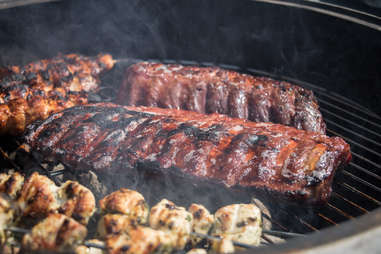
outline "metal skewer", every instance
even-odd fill
[[[10,228],[5,228],[6,231],[10,231],[16,233],[26,234],[31,232],[31,230],[21,228],[17,227],[8,227]],[[106,246],[102,244],[93,243],[85,241],[83,244],[85,246],[90,248],[91,247],[100,249],[105,250],[106,250]]]
[[[280,231],[268,230],[264,230],[263,228],[262,232],[263,234],[267,234],[270,235],[275,236],[286,239],[289,238],[300,237],[304,237],[305,235],[297,233],[287,232]]]
[[[194,232],[191,232],[190,235],[214,241],[221,241],[222,239],[221,237],[208,235]],[[258,247],[256,246],[247,244],[235,241],[232,241],[233,245],[239,247],[249,249]]]
[[[214,241],[221,241],[222,239],[221,237],[208,235],[194,232],[191,232],[190,235]],[[10,227],[5,229],[5,230],[10,231],[15,233],[19,233],[24,234],[30,233],[31,230],[21,228],[17,227]],[[96,248],[104,250],[106,250],[106,246],[102,244],[93,243],[85,241],[83,244],[84,246],[89,247]],[[251,245],[238,242],[234,241],[232,241],[233,245],[237,246],[238,247],[249,249],[254,248],[256,248],[256,246]]]
[[[3,157],[4,158],[10,163],[13,168],[19,171],[20,171],[20,167],[10,158],[9,157],[7,153],[0,147],[0,153]]]
[[[208,235],[194,232],[191,232],[190,235],[214,241],[221,241],[222,239],[221,237]],[[30,233],[30,230],[17,227],[10,227],[5,229],[5,230],[17,233],[25,234]],[[83,244],[84,246],[89,247],[96,248],[104,250],[106,249],[106,246],[101,244],[93,243],[85,241]],[[235,241],[232,241],[233,245],[239,247],[249,249],[258,247],[256,246],[247,244]],[[280,233],[276,231],[272,231],[269,233],[275,233],[273,232]],[[296,234],[294,235],[298,235],[300,234]]]

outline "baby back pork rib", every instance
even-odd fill
[[[134,169],[138,163],[154,164],[163,172],[178,172],[198,178],[210,180],[222,183],[229,187],[235,186],[254,187],[271,191],[298,199],[314,202],[325,202],[331,191],[331,182],[337,168],[348,163],[351,157],[349,145],[339,137],[330,137],[314,132],[309,132],[282,125],[270,123],[257,123],[242,119],[232,118],[218,114],[206,115],[188,111],[156,108],[119,106],[107,103],[99,103],[70,108],[51,116],[41,123],[36,122],[29,126],[25,139],[28,148],[48,159],[58,160],[74,170],[92,170],[102,173],[114,173]]]
[[[286,82],[277,81],[269,78],[247,75],[215,67],[203,67],[185,66],[174,64],[167,65],[158,63],[141,62],[130,66],[127,71],[116,103],[123,105],[159,107],[189,110],[201,113],[216,113],[228,115],[232,117],[248,119],[257,122],[269,122],[278,123],[324,134],[326,127],[319,109],[316,99],[311,91]]]
[[[60,111],[66,108],[87,103],[88,92],[95,92],[99,84],[99,74],[113,67],[114,63],[111,56],[106,54],[101,54],[96,57],[89,57],[73,54],[61,55],[48,60],[42,60],[31,63],[23,67],[15,66],[0,69],[0,135],[8,134],[15,135],[21,134],[24,130],[26,125],[38,119],[46,119],[51,113]]]

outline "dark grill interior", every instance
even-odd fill
[[[149,61],[190,65],[209,66],[213,65],[249,74],[267,76],[280,80],[285,80],[312,90],[318,99],[322,113],[327,124],[328,136],[339,136],[345,139],[351,146],[353,158],[350,164],[336,175],[334,182],[332,197],[326,206],[310,210],[305,208],[301,214],[300,207],[294,209],[283,209],[277,217],[287,218],[284,222],[273,219],[273,225],[275,229],[290,232],[307,233],[319,230],[367,213],[381,206],[380,193],[380,159],[381,133],[377,132],[381,122],[381,117],[362,106],[349,99],[315,85],[283,76],[279,76],[255,69],[217,63],[167,59],[143,59]],[[127,59],[120,62],[113,74],[106,78],[104,84],[118,84],[123,72],[131,62],[139,61],[139,59]],[[107,89],[109,95],[116,94]],[[105,97],[108,101],[113,99]]]
[[[269,76],[276,79],[285,80],[304,87],[313,90],[319,101],[328,129],[328,135],[342,137],[351,145],[353,160],[348,166],[337,174],[334,181],[334,191],[328,204],[322,207],[303,207],[291,205],[283,205],[271,207],[277,211],[270,220],[274,230],[286,232],[307,233],[320,230],[326,227],[333,226],[350,219],[367,213],[379,207],[381,203],[379,196],[380,188],[380,176],[377,172],[380,166],[378,156],[380,152],[380,135],[377,131],[377,127],[381,124],[381,118],[367,109],[346,98],[312,84],[282,76],[276,76],[269,73],[249,68],[241,68],[237,66],[181,60],[155,59],[145,59],[143,60],[167,63],[178,63],[188,65],[210,66],[215,65],[245,73],[256,75]],[[94,101],[112,101],[117,92],[114,86],[120,84],[123,72],[132,62],[143,61],[139,59],[126,59],[118,64],[112,71],[105,76],[103,82],[104,86],[98,94],[94,96]],[[23,170],[30,168],[36,169],[36,165],[42,164],[31,156],[33,162],[26,167],[23,161],[11,161],[4,156],[3,160],[11,164],[10,166],[19,168]],[[40,170],[49,175],[56,183],[60,182],[56,177],[62,174],[66,169],[50,172],[54,165],[40,166]],[[3,149],[8,151],[13,149],[17,146],[15,140],[10,140]],[[272,243],[272,240],[265,237],[263,242]],[[160,195],[151,199],[158,200]],[[127,183],[124,187],[130,187]],[[222,205],[216,203],[217,207]]]
[[[351,163],[336,175],[333,187],[334,191],[328,205],[321,207],[307,207],[274,203],[269,200],[274,230],[306,234],[339,224],[352,218],[367,214],[381,205],[381,123],[379,98],[380,71],[380,57],[379,32],[362,27],[357,24],[299,9],[270,5],[253,1],[182,1],[162,0],[153,2],[144,0],[130,1],[72,1],[68,0],[60,3],[3,10],[0,20],[0,64],[22,64],[36,59],[52,57],[58,53],[77,52],[88,55],[95,55],[100,52],[109,52],[116,58],[130,56],[158,62],[206,66],[215,65],[245,73],[267,76],[280,80],[285,80],[313,90],[318,100],[328,128],[328,135],[343,137],[351,146],[353,158]],[[49,172],[53,165],[46,166],[30,157],[18,157],[12,162],[2,154],[0,161],[3,170],[8,168],[37,169],[48,174],[59,184],[61,174],[67,170]],[[115,86],[119,85],[123,72],[128,65],[139,59],[129,59],[119,63],[115,69],[104,77],[104,87],[93,100],[111,101],[116,93]],[[0,145],[6,153],[18,147],[16,140],[3,137]],[[167,194],[178,189],[173,187],[160,195],[145,196],[153,203],[162,197],[173,198]],[[143,186],[144,191],[153,193],[161,188]],[[217,207],[224,205],[218,197],[214,201]],[[179,201],[189,201],[180,195]],[[307,80],[312,83],[300,81]]]

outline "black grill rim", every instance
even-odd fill
[[[330,227],[319,232],[316,232],[308,235],[308,240],[304,239],[295,239],[289,240],[284,244],[264,247],[244,252],[243,253],[266,253],[270,254],[283,253],[292,253],[305,251],[315,247],[322,247],[329,246],[330,244],[339,240],[353,236],[360,235],[365,232],[371,232],[380,227],[381,223],[381,208],[378,208],[366,214],[354,219],[349,220],[340,224],[340,227]],[[310,0],[288,0],[283,2],[305,3]],[[281,1],[273,1],[276,5]],[[271,0],[263,2],[271,3]],[[319,3],[311,3],[319,6]],[[255,1],[262,1],[260,0],[252,0]],[[381,26],[377,27],[381,29]],[[376,241],[378,240],[374,239],[372,240]],[[379,29],[375,29],[380,31]]]

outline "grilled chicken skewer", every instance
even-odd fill
[[[234,245],[246,248],[252,248],[259,244],[261,218],[259,209],[255,206],[250,204],[239,204],[222,207],[212,216],[206,208],[201,205],[193,204],[186,210],[165,199],[152,208],[150,214],[143,196],[135,190],[121,189],[108,195],[99,201],[101,211],[104,215],[99,222],[98,229],[100,237],[104,239],[104,245],[98,240],[88,241],[77,247],[73,247],[78,254],[123,253],[168,253],[174,249],[183,249],[191,235],[212,240],[212,248],[219,253],[229,253],[234,251]],[[28,237],[24,237],[23,246],[34,249],[52,249],[59,250],[63,245],[54,246],[52,238],[57,238],[57,231],[62,225],[62,219],[64,215],[54,214],[58,217],[50,215],[43,222],[34,227]],[[65,227],[63,231],[66,238],[62,242],[70,242],[78,238],[77,232],[65,233]],[[38,238],[45,235],[44,227],[50,234],[50,238],[46,240]],[[144,226],[148,219],[148,214],[151,228]],[[48,226],[52,221],[56,221],[55,226]],[[77,226],[73,223],[72,227],[75,231]],[[33,232],[39,234],[33,237]],[[211,232],[212,236],[206,235]],[[33,245],[34,242],[39,244]]]
[[[14,215],[15,211],[16,210],[12,209],[12,205],[10,201],[3,195],[0,195],[0,246],[4,245],[7,239],[7,234],[6,230],[13,222],[15,214]]]
[[[30,251],[44,250],[61,251],[67,251],[74,248],[78,244],[84,241],[87,234],[87,230],[85,226],[79,223],[73,219],[69,217],[62,214],[51,214],[39,223],[33,227],[31,231],[23,237],[22,242],[22,249]]]
[[[75,251],[77,253],[87,253],[85,252],[80,252],[85,248],[90,248],[100,250],[93,253],[103,253],[102,251],[106,249],[104,243],[98,240],[83,241],[87,234],[87,230],[85,226],[73,219],[63,214],[51,214],[34,226],[30,230],[16,227],[10,227],[4,230],[11,232],[25,234],[22,238],[21,247],[25,252],[34,251],[49,251],[62,252]]]
[[[127,233],[132,229],[136,229],[137,226],[146,224],[148,219],[149,209],[144,197],[139,193],[135,191],[123,188],[108,195],[99,201],[100,210],[103,215],[98,222],[98,233],[101,238],[104,238],[108,235]]]
[[[226,250],[226,244],[234,245],[235,244],[243,246],[255,246],[259,245],[261,233],[261,214],[259,208],[252,204],[238,204],[224,207],[218,210],[214,216],[202,205],[192,204],[187,211],[185,208],[177,206],[169,200],[163,199],[156,205],[151,210],[149,214],[149,225],[153,230],[165,232],[167,238],[171,240],[165,243],[178,250],[183,249],[190,239],[194,246],[203,238],[208,237],[214,240],[213,248],[221,252],[230,252]],[[141,229],[147,220],[148,208],[143,196],[135,191],[125,189],[121,189],[108,195],[100,201],[101,212],[104,213],[110,212],[101,218],[98,224],[98,232],[100,237],[104,239],[111,235],[130,234],[131,231],[142,230],[147,234],[155,234],[157,232]],[[215,236],[214,238],[207,235],[211,232]]]
[[[109,54],[100,54],[96,57],[87,57],[75,54],[69,54],[67,55],[60,55],[51,59],[33,62],[22,67],[17,66],[13,66],[1,69],[0,74],[0,135],[10,134],[13,135],[18,135],[22,133],[27,125],[36,120],[46,119],[51,114],[72,106],[86,104],[88,101],[88,93],[97,91],[100,82],[99,75],[103,72],[112,68],[115,62]]]
[[[21,218],[30,218],[34,220],[44,218],[51,213],[59,213],[64,214],[73,218],[85,225],[88,223],[89,219],[94,213],[96,209],[96,205],[95,198],[91,191],[85,187],[74,181],[68,181],[59,187],[54,184],[54,182],[47,177],[39,174],[37,172],[33,173],[30,177],[25,180],[23,176],[17,172],[12,174],[0,174],[0,192],[6,195],[14,201],[16,208],[20,214]]]

